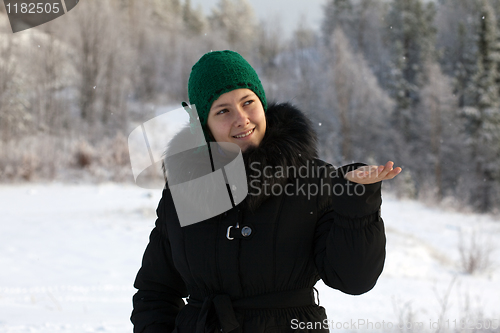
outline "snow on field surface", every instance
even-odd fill
[[[0,185],[0,332],[10,333],[19,332],[43,333],[56,332],[132,332],[132,326],[129,319],[132,308],[131,298],[135,291],[132,285],[155,220],[155,210],[161,195],[161,190],[146,190],[132,185],[114,184],[88,185],[54,184]],[[500,278],[498,245],[490,257],[495,264],[487,271],[472,275],[463,274],[459,267],[458,240],[461,232],[465,235],[464,242],[468,243],[473,232],[481,245],[500,244],[500,222],[488,216],[455,213],[427,207],[415,201],[398,201],[385,192],[382,211],[387,233],[387,257],[384,271],[374,289],[364,295],[354,296],[346,295],[318,283],[320,304],[326,308],[331,332],[401,331],[396,327],[401,323],[414,329],[405,331],[436,331],[442,303],[438,301],[448,295],[448,304],[441,322],[448,319],[441,328],[455,328],[467,314],[482,314],[484,319],[474,319],[468,325],[476,325],[478,321],[500,326]]]

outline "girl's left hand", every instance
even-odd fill
[[[348,172],[344,177],[349,181],[361,184],[370,184],[378,182],[384,180],[388,180],[393,178],[403,170],[399,167],[393,168],[394,163],[392,161],[388,161],[385,166],[381,165],[381,166],[372,165],[368,166],[363,166],[353,171]]]

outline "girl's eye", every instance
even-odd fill
[[[244,105],[248,105],[254,102],[253,101],[253,100],[249,100],[245,102]]]
[[[228,112],[228,110],[226,109],[222,109],[224,110],[221,110],[216,113],[217,115],[222,114]]]

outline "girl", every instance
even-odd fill
[[[169,186],[165,186],[157,211],[157,219],[134,284],[138,291],[133,298],[134,307],[131,318],[135,333],[249,332],[253,333],[328,332],[325,309],[315,302],[313,287],[320,278],[328,286],[349,294],[359,295],[372,289],[382,271],[385,257],[385,231],[380,214],[381,196],[381,181],[394,178],[402,170],[389,162],[383,166],[367,166],[358,162],[337,169],[317,158],[316,137],[309,120],[291,104],[268,104],[261,82],[251,65],[237,53],[228,50],[207,53],[193,66],[188,83],[189,102],[195,105],[207,141],[233,143],[241,149],[246,170],[249,194],[241,203],[216,217],[181,227]],[[211,149],[212,156],[227,155],[223,149]]]

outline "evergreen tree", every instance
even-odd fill
[[[331,36],[336,28],[341,28],[344,33],[350,37],[350,35],[353,31],[355,27],[354,7],[351,0],[330,0],[324,7],[324,12],[321,30],[324,40],[328,44],[331,39]]]
[[[407,142],[412,138],[412,109],[419,103],[419,90],[423,87],[427,80],[424,68],[424,63],[435,58],[435,40],[436,30],[434,26],[435,6],[431,2],[424,5],[421,0],[398,0],[392,2],[387,18],[388,28],[388,38],[393,55],[393,59],[391,71],[391,81],[389,87],[390,92],[396,102],[393,123]]]
[[[476,18],[479,14],[479,0],[441,0],[438,7],[436,23],[438,29],[437,42],[436,44],[439,48],[440,58],[439,60],[444,74],[453,78],[453,90],[458,98],[459,107],[475,104],[467,93],[467,88],[471,83],[473,77],[476,71],[477,36],[477,27]],[[456,20],[457,16],[464,19]]]
[[[482,0],[481,17],[478,34],[478,44],[477,71],[473,81],[473,85],[471,93],[475,104],[481,110],[489,108],[494,108],[499,106],[499,95],[497,83],[500,78],[499,74],[498,63],[499,60],[498,35],[495,14],[492,7],[487,0]]]
[[[387,44],[392,42],[384,42],[386,22],[384,22],[389,7],[387,2],[376,0],[329,0],[323,8],[323,18],[321,26],[321,30],[323,42],[327,45],[330,43],[332,33],[336,27],[341,28],[349,42],[350,46],[354,51],[362,54],[379,81],[379,85],[385,89],[388,85],[388,74],[390,71],[390,59],[391,51]]]
[[[466,105],[470,105],[476,103],[472,100],[467,98],[467,88],[472,82],[476,68],[476,58],[473,53],[478,47],[474,45],[475,39],[471,38],[464,24],[460,24],[458,28],[458,35],[459,41],[457,53],[457,59],[454,72],[455,80],[455,91],[459,98],[459,106],[462,107]]]
[[[479,210],[485,212],[490,210],[499,203],[500,181],[500,99],[498,90],[499,72],[498,64],[500,57],[498,40],[499,36],[494,10],[488,0],[481,0],[481,5],[478,29],[477,46],[477,70],[468,90],[472,100],[476,105],[464,109],[463,115],[466,120],[466,126],[465,130],[469,138],[469,143],[471,150],[471,160],[477,184],[473,191],[473,202]]]

